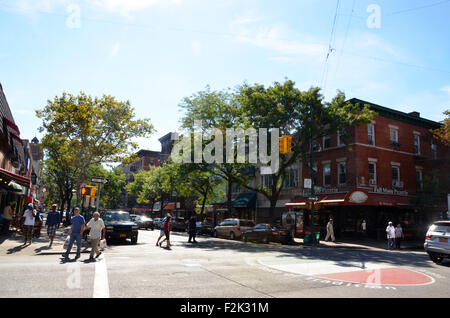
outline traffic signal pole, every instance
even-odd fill
[[[314,175],[313,177],[314,171],[313,167],[314,159],[314,149],[313,126],[313,106],[311,103],[310,110],[310,161],[309,166],[310,170],[311,186],[311,193],[310,198],[314,198],[315,193],[314,186],[315,188]],[[314,213],[315,209],[314,204],[314,200],[309,199],[311,200],[311,236],[312,241],[311,241],[313,245],[317,245],[317,243],[315,231],[315,226]]]

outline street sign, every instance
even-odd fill
[[[313,202],[319,201],[319,198],[317,197],[309,197],[308,200],[311,201],[315,201]]]
[[[304,179],[304,188],[309,189],[313,188],[312,187],[312,180],[310,179]]]
[[[104,184],[108,183],[108,179],[102,178],[92,178],[91,181],[93,183],[97,183]]]

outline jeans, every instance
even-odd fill
[[[396,238],[395,241],[395,245],[396,249],[400,249],[401,242],[401,238]]]
[[[73,233],[70,235],[70,239],[69,244],[67,250],[65,254],[65,257],[69,257],[68,256],[72,248],[75,241],[77,242],[77,251],[76,256],[80,258],[81,250],[82,237],[81,233]]]
[[[10,226],[11,220],[3,218],[3,223],[2,234],[7,234],[9,232],[9,228]]]
[[[388,238],[388,249],[390,250],[394,249],[394,243],[395,239],[393,238]]]

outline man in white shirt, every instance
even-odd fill
[[[100,240],[105,238],[105,226],[104,221],[100,218],[100,214],[97,212],[95,212],[92,219],[88,222],[86,226],[90,229],[90,233],[89,234],[91,241],[91,246],[92,248],[89,259],[92,260],[94,259],[94,253],[96,253],[96,258],[97,258],[102,254],[98,249],[99,244]]]
[[[388,249],[391,250],[394,248],[395,236],[395,229],[392,222],[389,222],[387,227],[386,230],[388,242]]]
[[[331,237],[332,241],[335,242],[334,230],[333,225],[333,221],[334,220],[330,219],[327,225],[327,234],[325,240],[327,242],[331,235]]]
[[[25,241],[23,245],[26,245],[28,241],[31,246],[32,242],[32,238],[35,221],[36,214],[36,210],[34,210],[34,206],[31,202],[29,205],[28,203],[28,208],[23,214],[24,219],[25,217],[24,226],[24,231]]]

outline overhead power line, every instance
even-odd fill
[[[450,2],[450,0],[445,0],[443,1],[442,1],[426,5],[425,5],[418,7],[407,9],[402,10],[394,12],[393,12],[387,15],[390,16],[395,15],[412,11],[420,10],[423,9],[436,6]]]

